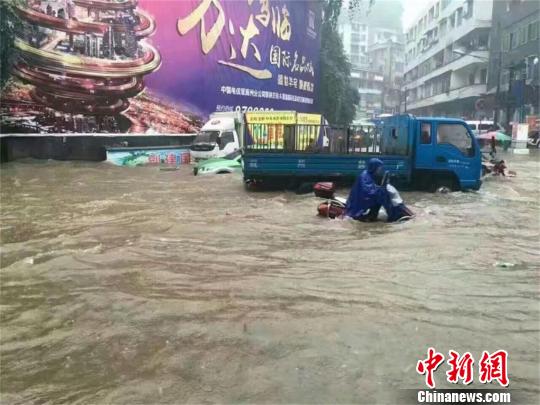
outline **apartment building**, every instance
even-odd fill
[[[511,122],[525,122],[526,117],[540,114],[540,15],[540,5],[537,0],[499,0],[494,3],[490,46],[491,50],[488,77],[488,93],[487,102],[493,108],[495,120],[504,124]]]
[[[403,42],[403,38],[401,22],[402,6],[400,1],[390,0],[379,0],[370,7],[369,2],[363,2],[360,9],[350,14],[348,9],[344,8],[341,13],[338,27],[346,53],[351,63],[351,84],[358,89],[360,100],[356,116],[358,120],[371,118],[384,112],[395,112],[399,110],[399,101],[396,106],[393,75],[398,72],[401,77],[403,73],[403,46],[395,45]],[[380,65],[385,64],[397,64],[398,69]],[[375,59],[378,63],[374,64]]]
[[[371,68],[375,71],[377,75],[382,75],[383,79],[382,84],[381,104],[380,109],[381,113],[399,113],[402,95],[403,76],[404,64],[404,43],[399,40],[396,35],[386,40],[382,40],[368,47],[368,57]]]
[[[368,62],[367,56],[368,36],[369,29],[366,23],[357,21],[351,22],[342,14],[340,17],[339,31],[343,42],[344,49],[349,58],[349,60],[353,66],[359,66],[366,65]]]
[[[413,25],[406,30],[405,58],[406,62],[403,104],[406,111],[419,115],[439,115],[469,118],[482,118],[490,114],[483,100],[487,90],[489,50],[489,38],[494,0],[434,0],[421,12]]]

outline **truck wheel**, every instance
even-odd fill
[[[313,191],[313,187],[315,183],[311,182],[304,182],[300,183],[296,190],[296,194],[300,194],[298,195],[312,193]]]
[[[299,187],[300,184],[296,178],[291,178],[287,183],[285,187],[286,190],[291,191],[296,191]]]
[[[435,178],[432,184],[431,189],[432,192],[443,193],[448,193],[456,190],[455,183],[453,179],[447,177],[444,177],[440,178]]]
[[[250,191],[255,191],[256,189],[256,182],[251,179],[244,179],[244,184],[245,190]]]

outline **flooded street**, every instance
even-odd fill
[[[154,404],[228,402],[263,403],[398,403],[403,388],[424,388],[424,379],[414,369],[431,345],[446,355],[450,349],[480,358],[482,351],[507,350],[510,385],[528,403],[538,403],[540,393],[539,216],[540,167],[537,156],[510,156],[509,168],[518,172],[517,178],[489,178],[478,193],[430,194],[404,191],[403,198],[417,214],[416,220],[401,224],[373,224],[325,220],[315,216],[318,200],[311,195],[277,192],[247,193],[240,175],[193,177],[188,166],[172,173],[152,168],[121,168],[102,163],[22,161],[3,165],[1,180],[1,402],[13,404],[31,403]],[[443,366],[435,374],[437,388],[448,387]],[[509,267],[494,266],[496,262],[514,264]]]

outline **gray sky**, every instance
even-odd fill
[[[433,0],[402,0],[404,7],[404,11],[402,19],[403,26],[406,31],[414,23],[416,18],[420,16],[420,12]]]

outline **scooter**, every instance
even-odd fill
[[[345,198],[335,196],[335,185],[331,182],[319,182],[314,185],[313,190],[316,197],[326,199],[327,201],[320,203],[318,207],[318,215],[332,219],[342,217],[345,211],[347,199]]]
[[[314,185],[314,192],[317,197],[326,199],[327,201],[320,203],[318,207],[318,215],[324,217],[332,219],[343,218],[345,212],[347,200],[346,198],[335,196],[335,185],[331,182],[319,182]],[[393,216],[396,218],[394,222],[404,221],[412,218],[416,215],[407,207],[406,207],[397,189],[387,182],[386,183],[386,188],[390,196],[392,205],[395,211]]]
[[[482,154],[482,175],[485,176],[489,175],[500,176],[506,176],[513,177],[517,174],[513,171],[506,172],[507,167],[506,162],[502,159],[498,159],[496,156],[497,151],[495,145],[494,140],[492,140],[491,145],[491,152]]]
[[[490,159],[485,159],[482,163],[482,172],[483,176],[489,175],[489,174],[497,176],[501,175],[506,177],[506,171],[507,167],[505,161],[501,159],[492,158]],[[510,170],[509,175],[516,174]]]

